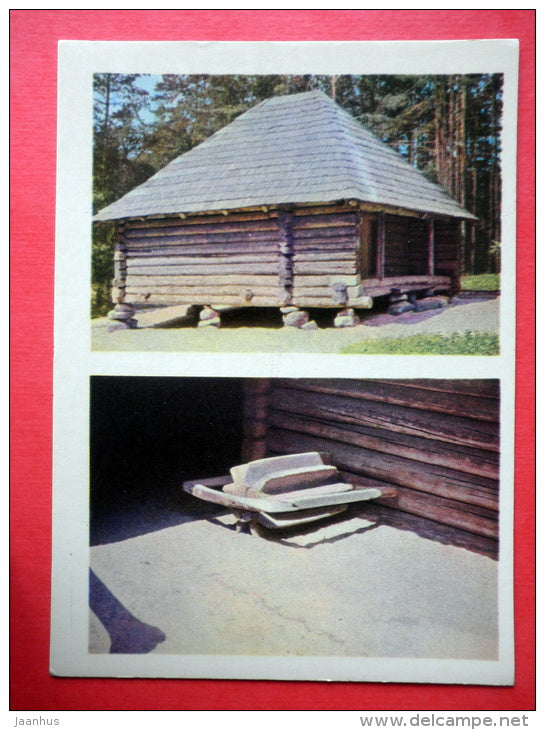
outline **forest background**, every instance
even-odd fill
[[[437,183],[463,206],[479,218],[476,226],[462,225],[462,249],[463,274],[499,273],[501,244],[501,148],[502,74],[424,76],[382,75],[367,76],[355,75],[324,76],[320,75],[189,75],[95,74],[94,79],[93,132],[93,213],[98,211],[143,182],[173,159],[200,143],[252,106],[272,96],[319,89],[330,95],[337,103],[431,180]],[[116,227],[111,223],[95,223],[93,227],[92,260],[92,316],[102,316],[111,308],[110,289],[113,272],[113,252]]]

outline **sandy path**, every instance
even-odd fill
[[[298,352],[337,353],[353,342],[390,337],[403,337],[415,334],[451,334],[457,332],[499,332],[499,298],[480,301],[471,300],[466,303],[462,300],[444,309],[419,314],[409,313],[395,317],[381,314],[365,316],[365,324],[351,328],[327,328],[315,330],[301,330],[293,328],[247,327],[221,329],[184,327],[175,329],[142,329],[107,332],[108,319],[92,320],[92,349],[99,351],[183,351],[234,352]]]

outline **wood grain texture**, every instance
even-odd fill
[[[211,299],[210,287],[241,285],[251,289],[254,296],[250,306],[278,306],[289,302],[302,307],[334,307],[336,303],[331,282],[341,278],[349,285],[360,285],[363,273],[367,275],[363,283],[365,293],[373,297],[388,295],[393,287],[405,291],[432,288],[439,290],[450,289],[458,268],[457,225],[442,221],[434,222],[433,270],[440,276],[430,276],[429,221],[407,216],[378,214],[375,218],[344,205],[311,205],[285,210],[230,211],[226,214],[171,216],[129,220],[120,225],[118,249],[124,253],[124,262],[117,262],[116,281],[128,284],[127,301],[146,301],[150,304],[218,304],[218,298]],[[231,304],[239,297],[239,292],[223,290]],[[200,291],[188,287],[203,286]],[[264,287],[278,287],[280,292]]]
[[[439,534],[442,528],[463,530],[482,539],[498,539],[499,483],[499,384],[497,380],[449,380],[417,379],[411,380],[283,379],[267,381],[266,389],[253,404],[251,398],[246,413],[246,453],[263,453],[264,443],[266,455],[318,451],[331,453],[333,462],[349,482],[357,486],[387,485],[395,488],[396,497],[383,500],[389,508],[433,521]]]

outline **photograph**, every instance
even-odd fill
[[[382,74],[224,75],[98,73],[93,75],[93,193],[92,344],[93,350],[163,350],[498,355],[500,314],[503,73],[431,75]]]
[[[514,681],[513,575],[514,281],[517,44],[509,41],[401,44],[333,43],[94,44],[66,41],[59,45],[59,153],[56,282],[54,522],[50,671],[55,676],[512,686]]]
[[[499,587],[500,389],[498,380],[388,380],[132,377],[95,376],[91,381],[89,653],[98,654],[184,655],[184,671],[190,671],[195,655],[208,657],[208,673],[218,672],[219,660],[229,656],[231,676],[262,677],[277,670],[292,675],[298,659],[317,658],[313,665],[303,664],[301,679],[367,679],[377,675],[374,659],[397,658],[389,678],[413,680],[420,675],[451,682],[460,661],[465,681],[508,681],[509,669],[500,659],[500,598],[508,586]],[[403,659],[429,660],[421,670],[403,668]],[[343,666],[342,658],[358,658],[358,664]],[[442,674],[434,660],[449,661]],[[269,668],[266,657],[285,662]]]

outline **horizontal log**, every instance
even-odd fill
[[[220,236],[233,234],[242,236],[255,233],[261,235],[278,233],[278,223],[276,218],[244,222],[222,217],[222,220],[216,223],[198,223],[194,221],[177,219],[170,221],[159,221],[156,226],[149,222],[139,223],[127,228],[123,232],[126,237],[139,237],[150,238],[166,236],[185,236],[194,237],[198,239],[204,236]]]
[[[249,292],[262,297],[280,297],[284,294],[285,290],[278,285],[274,287],[264,287],[249,281],[244,285],[220,285],[212,286],[208,285],[196,286],[191,287],[187,292],[188,296],[197,297],[201,297],[211,294],[238,296],[244,297]],[[127,294],[153,294],[176,295],[184,292],[184,287],[168,285],[164,286],[159,285],[151,286],[132,285],[124,287]]]
[[[241,254],[278,252],[279,240],[274,238],[269,241],[258,239],[254,239],[246,241],[236,240],[225,242],[212,242],[204,241],[199,243],[193,242],[187,242],[176,238],[169,242],[164,239],[157,239],[153,241],[128,241],[125,250],[128,255],[145,255],[146,251],[156,255],[167,255],[179,254],[185,256],[199,256],[206,254],[229,255],[235,253]]]
[[[179,225],[181,220],[187,225],[202,225],[222,223],[265,221],[277,218],[282,211],[270,206],[265,211],[255,208],[227,210],[227,216],[222,212],[211,211],[198,214],[187,214],[183,218],[179,216],[135,218],[123,221],[123,225],[129,228],[133,226],[144,227],[165,227]],[[290,211],[294,217],[300,217],[320,215],[332,215],[342,213],[353,213],[353,208],[343,204],[310,204],[296,207]]]
[[[358,216],[353,213],[323,213],[312,215],[298,215],[294,216],[292,226],[294,232],[300,231],[306,228],[328,228],[341,227],[349,225],[354,226],[358,224]]]
[[[382,480],[359,474],[339,470],[339,474],[356,488],[367,486],[378,489],[380,484],[387,484],[390,490],[395,490],[393,497],[382,501],[389,506],[398,506],[397,496],[404,495],[416,504],[427,504],[434,505],[439,509],[447,510],[451,509],[456,510],[469,518],[473,516],[484,518],[498,524],[498,510],[492,510],[482,507],[453,500],[436,495],[412,489],[408,487],[395,484],[387,480]]]
[[[436,392],[458,393],[487,398],[499,399],[500,393],[500,381],[496,378],[484,379],[418,379],[395,380],[381,379],[373,382],[385,384],[401,385],[406,388],[424,389]]]
[[[333,462],[340,470],[391,482],[393,484],[410,488],[416,491],[441,497],[488,510],[498,511],[497,485],[491,480],[433,465],[429,466],[410,460],[305,434],[296,434],[276,428],[267,430],[267,445],[270,450],[288,453],[312,451],[326,451],[332,454]]]
[[[231,305],[235,307],[277,307],[282,306],[282,302],[278,299],[267,297],[255,296],[249,301],[245,301],[241,297],[237,296],[218,295],[214,293],[206,294],[199,296],[183,293],[179,295],[171,294],[166,295],[158,294],[153,294],[148,297],[143,294],[127,294],[125,299],[126,303],[135,304],[140,304],[145,303],[149,305],[176,305],[181,304],[208,305]]]
[[[361,282],[363,286],[368,287],[381,286],[389,286],[394,287],[400,285],[425,284],[431,284],[450,283],[448,277],[417,275],[404,275],[399,277],[369,278],[363,279]]]
[[[354,398],[323,393],[318,396],[314,393],[279,386],[275,384],[271,392],[271,403],[277,409],[296,414],[335,422],[360,424],[366,426],[390,429],[401,433],[455,443],[499,452],[499,426],[495,423],[473,419],[469,417],[450,416],[446,418],[443,414],[416,410],[417,409],[371,401],[362,402]]]
[[[322,298],[331,299],[333,292],[332,286],[326,285],[319,287],[300,286],[297,279],[293,287],[293,292],[297,294],[297,295],[315,298]],[[349,295],[351,290],[355,290],[357,287],[347,287]]]
[[[170,276],[175,275],[195,275],[197,276],[210,274],[214,276],[220,276],[224,274],[247,274],[270,275],[278,273],[277,265],[262,263],[264,264],[253,264],[249,263],[239,264],[224,264],[220,265],[212,264],[186,265],[164,265],[148,266],[134,265],[134,260],[128,262],[127,271],[128,275],[138,275],[138,274],[151,276],[166,275]]]
[[[268,264],[278,265],[278,256],[275,251],[264,254],[233,254],[232,256],[224,255],[212,255],[192,257],[184,255],[176,256],[166,256],[158,257],[151,255],[144,255],[140,257],[127,255],[127,266],[133,268],[151,266],[162,266],[166,267],[182,265],[185,266],[197,266],[202,265],[211,266],[236,265],[243,266],[249,264],[253,266],[263,263]]]
[[[298,206],[291,211],[294,218],[298,218],[310,215],[331,215],[337,213],[345,213],[354,214],[354,208],[353,208],[345,203],[321,203],[323,204],[309,203],[311,204]]]
[[[472,511],[479,513],[483,510],[498,511],[498,479],[492,479],[435,465],[430,465],[389,454],[306,434],[290,432],[275,428],[270,428],[267,434],[267,441],[276,451],[284,441],[288,441],[289,446],[284,445],[283,449],[303,451],[320,447],[333,455],[333,461],[338,468],[368,477],[387,480],[393,483],[423,492],[462,502]]]
[[[215,245],[204,245],[179,246],[171,244],[165,246],[161,245],[152,248],[148,247],[132,247],[132,245],[126,249],[127,259],[149,257],[169,257],[176,256],[182,259],[189,257],[206,259],[218,256],[229,257],[238,257],[248,261],[256,255],[267,255],[271,257],[278,257],[279,242],[271,243]]]
[[[344,274],[346,273],[336,274],[309,275],[298,273],[297,280],[294,284],[303,287],[319,287],[323,286],[329,288],[333,283],[338,282],[344,283],[348,286],[355,286],[359,285],[361,280],[359,274]]]
[[[312,264],[315,262],[331,262],[339,266],[343,266],[346,264],[350,265],[357,261],[356,251],[330,252],[300,252],[295,249],[293,259],[296,270],[299,264]]]
[[[385,217],[386,226],[394,228],[402,226],[413,230],[417,230],[420,228],[427,229],[427,221],[424,221],[400,215],[397,216],[388,214]]]
[[[279,385],[285,388],[293,388],[298,391],[307,391],[311,393],[338,395],[361,400],[369,400],[463,417],[468,417],[497,423],[499,419],[499,403],[496,397],[485,399],[458,392],[452,393],[445,389],[440,390],[443,396],[439,399],[435,390],[420,387],[416,384],[410,386],[392,381],[386,382],[367,380],[314,380],[298,379],[280,381]]]
[[[292,232],[294,240],[300,243],[310,240],[319,239],[326,241],[330,239],[342,239],[355,240],[358,235],[358,229],[357,225],[340,225],[336,226],[315,226],[302,228],[294,226]]]
[[[452,501],[426,495],[404,487],[396,486],[396,499],[387,501],[382,500],[389,508],[404,512],[442,524],[492,539],[498,540],[498,522],[493,513],[478,515],[468,512],[464,505]],[[377,502],[381,502],[380,498]]]
[[[294,240],[293,250],[298,253],[316,252],[331,253],[347,251],[348,252],[354,252],[359,251],[358,241],[354,238],[343,237],[343,238],[328,239],[316,238],[302,240]]]
[[[345,274],[353,274],[357,273],[357,261],[348,261],[343,264],[336,264],[335,262],[319,261],[304,261],[302,262],[294,263],[294,274],[320,274],[324,275]]]
[[[150,247],[155,247],[163,243],[190,246],[201,246],[205,244],[227,245],[239,242],[244,243],[255,241],[273,242],[279,239],[279,233],[278,228],[264,231],[234,231],[230,230],[223,232],[204,232],[194,233],[190,230],[169,230],[166,234],[163,230],[146,232],[134,231],[130,234],[125,234],[125,244],[132,247],[139,245]]]
[[[159,285],[183,287],[194,287],[207,286],[214,287],[222,285],[239,285],[246,286],[250,285],[270,287],[278,285],[278,273],[270,274],[220,275],[211,274],[194,276],[189,274],[183,275],[159,275],[153,276],[134,274],[129,274],[126,278],[126,285],[133,287],[146,287]]]
[[[432,464],[497,480],[499,475],[499,459],[496,453],[458,445],[396,433],[385,429],[373,429],[353,425],[347,426],[311,419],[305,419],[271,408],[267,420],[270,426],[321,437],[394,455],[428,464]]]
[[[162,228],[185,227],[210,231],[216,226],[218,230],[231,229],[234,224],[239,223],[243,231],[248,226],[264,224],[269,227],[276,226],[277,211],[271,211],[267,213],[260,212],[244,213],[230,213],[226,216],[220,213],[197,215],[188,215],[184,218],[177,216],[165,218],[150,218],[128,220],[125,224],[125,230]]]

